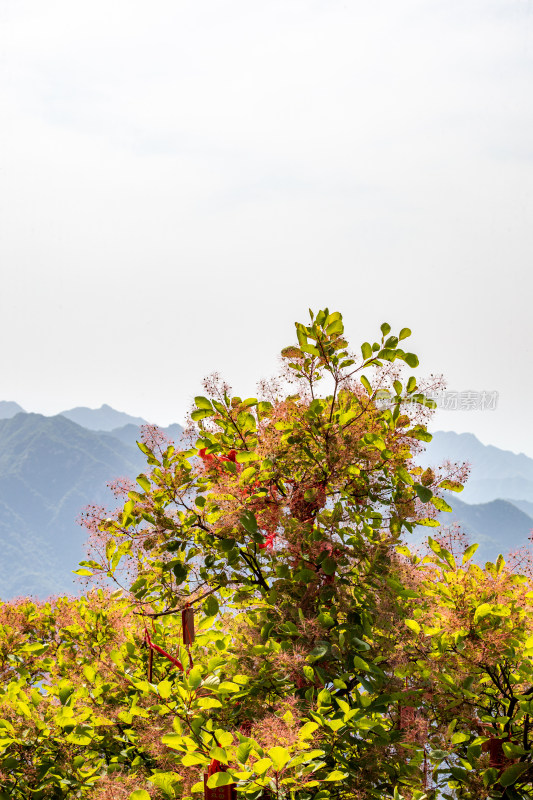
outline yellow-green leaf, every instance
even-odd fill
[[[282,770],[285,765],[286,765],[290,758],[290,754],[286,748],[280,746],[276,746],[268,750],[268,756],[271,758],[275,768],[278,771]]]
[[[272,760],[269,758],[262,758],[253,764],[253,768],[256,774],[260,775],[264,773],[268,769],[272,766]]]
[[[212,789],[219,786],[223,786],[228,785],[234,783],[232,776],[225,772],[218,772],[211,775],[208,779],[207,784],[208,788]]]
[[[419,624],[416,620],[412,619],[406,619],[405,622],[406,626],[411,629],[414,633],[419,634],[421,630],[421,628]]]
[[[477,607],[474,616],[474,623],[483,618],[487,616],[492,612],[492,605],[488,603],[484,603]]]
[[[462,562],[463,566],[465,564],[472,558],[479,546],[479,544],[478,543],[474,543],[467,548],[463,556]]]

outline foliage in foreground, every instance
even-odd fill
[[[115,590],[93,589],[81,600],[64,598],[44,604],[21,601],[1,606],[0,783],[5,798],[185,798],[203,793],[205,772],[208,788],[232,784],[240,796],[302,800],[421,798],[533,798],[530,734],[533,636],[530,580],[509,571],[503,560],[482,569],[472,562],[474,547],[459,555],[440,536],[424,558],[411,554],[405,543],[416,525],[437,527],[436,512],[450,510],[442,490],[460,490],[459,475],[417,468],[413,459],[430,436],[425,429],[430,407],[414,376],[402,380],[401,365],[417,368],[417,357],[400,349],[409,329],[394,337],[384,323],[380,342],[362,344],[360,358],[349,353],[340,314],[324,311],[296,328],[298,343],[282,352],[289,390],[276,383],[263,386],[263,398],[240,399],[215,380],[207,383],[207,395],[196,398],[190,429],[191,449],[178,450],[151,433],[141,445],[148,465],[116,514],[93,513],[93,557],[78,571],[93,580],[115,581]],[[182,642],[182,610],[195,610],[196,639],[189,647]]]

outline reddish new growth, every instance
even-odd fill
[[[207,448],[203,448],[198,451],[198,455],[204,462],[205,466],[213,466],[225,462],[232,462],[236,465],[237,471],[241,471],[241,465],[236,463],[236,451],[233,449],[229,451],[227,455],[219,455],[212,453],[207,453]]]

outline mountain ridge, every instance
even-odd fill
[[[82,406],[77,407],[60,412],[60,415],[67,418],[88,429],[98,431],[110,431],[128,424],[140,426],[148,423],[143,417],[135,417],[124,412],[118,411],[107,404],[103,404],[100,408],[94,409]]]
[[[4,401],[0,405],[0,544],[4,558],[0,564],[0,597],[4,599],[18,595],[46,596],[77,589],[72,571],[84,556],[85,532],[76,522],[86,505],[114,506],[116,502],[107,484],[124,476],[132,480],[146,468],[145,457],[135,445],[140,436],[139,425],[130,420],[144,420],[115,410],[105,404],[99,409],[78,408],[90,415],[90,427],[83,426],[63,413],[51,416],[25,412],[18,404]],[[479,542],[478,558],[493,560],[501,549],[505,552],[527,544],[533,524],[533,459],[481,443],[474,435],[437,431],[425,452],[417,459],[418,463],[437,465],[445,460],[472,462],[472,474],[463,493],[448,498],[453,510],[451,514],[439,514],[442,527],[459,523],[470,539]],[[176,423],[161,430],[177,444],[184,429]],[[94,428],[103,418],[108,428]],[[424,535],[420,529],[412,541],[420,540]],[[121,424],[109,429],[114,420]]]
[[[85,531],[76,523],[86,505],[115,506],[115,500],[107,485],[119,477],[135,478],[145,467],[145,457],[135,445],[135,435],[127,443],[107,432],[89,430],[61,415],[51,417],[30,413],[20,413],[11,418],[0,420],[0,540],[4,556],[0,564],[0,597],[4,599],[21,595],[45,596],[75,589],[73,570],[84,555]]]
[[[533,502],[533,459],[523,453],[518,454],[489,445],[483,445],[474,434],[436,431],[431,441],[417,460],[424,466],[435,466],[446,461],[457,462],[468,462],[471,466],[471,474],[461,495],[461,500],[471,504],[485,503],[497,498]]]

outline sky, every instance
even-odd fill
[[[59,0],[5,0],[0,5],[0,263],[1,399],[18,401],[26,410],[52,415],[70,407],[108,405],[160,424],[182,422],[205,375],[217,369],[241,396],[254,395],[257,380],[277,372],[279,350],[294,340],[294,321],[307,319],[309,307],[342,311],[352,345],[375,339],[382,321],[414,331],[408,347],[420,356],[419,375],[444,374],[452,398],[491,398],[484,409],[438,411],[432,428],[473,432],[484,442],[533,456],[532,398],[533,102],[533,0],[249,0],[91,0],[90,4]]]

